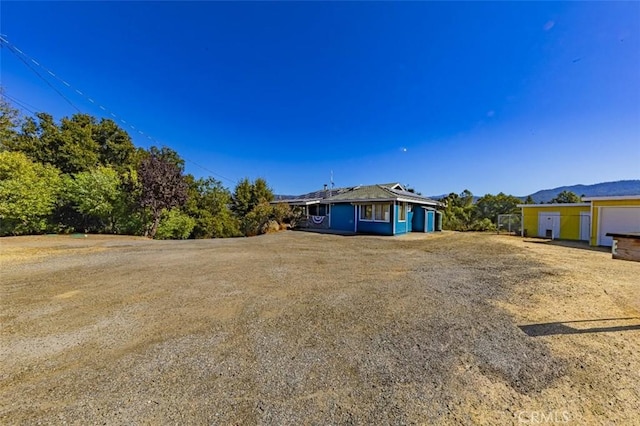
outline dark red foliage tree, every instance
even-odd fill
[[[162,211],[166,209],[183,206],[187,200],[188,190],[188,185],[183,174],[182,167],[164,156],[160,156],[157,152],[151,151],[150,155],[146,158],[142,160],[138,170],[138,177],[141,189],[140,193],[139,202],[143,208],[147,208],[151,211],[153,222],[151,228],[148,233],[149,237],[153,238],[157,231]]]

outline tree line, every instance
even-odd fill
[[[140,235],[162,239],[209,238],[256,235],[281,226],[292,218],[293,214],[287,205],[270,205],[275,195],[264,179],[241,179],[232,191],[212,177],[198,178],[185,173],[183,160],[176,151],[166,147],[141,148],[134,146],[129,134],[110,119],[98,119],[87,114],[75,114],[57,121],[48,113],[37,113],[32,117],[24,117],[9,103],[0,97],[0,235],[83,232]]]
[[[520,209],[517,204],[536,204],[532,197],[528,196],[524,201],[518,197],[505,194],[501,192],[497,195],[487,194],[479,198],[474,203],[474,196],[468,189],[459,194],[451,193],[440,200],[445,206],[443,213],[443,228],[448,230],[465,231],[496,231],[498,224],[498,216],[505,214],[520,214]],[[570,191],[564,190],[548,203],[573,203],[580,202],[581,197]]]

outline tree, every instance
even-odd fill
[[[491,220],[492,223],[497,224],[498,215],[503,214],[514,214],[519,212],[518,204],[521,204],[521,200],[515,196],[507,195],[501,192],[497,195],[487,194],[479,199],[476,204],[474,218],[481,220],[485,218]]]
[[[238,182],[234,191],[233,198],[233,204],[232,208],[235,214],[240,218],[244,217],[257,206],[262,203],[268,203],[272,201],[274,197],[272,190],[268,186],[265,180],[261,178],[256,179],[253,183],[247,178],[245,178]]]
[[[525,200],[524,203],[525,204],[535,204],[535,201],[531,195],[528,195]]]
[[[549,201],[550,204],[561,203],[578,203],[582,200],[581,199],[578,195],[571,191],[563,190],[565,191],[560,192],[557,196]]]
[[[448,230],[465,231],[470,230],[472,222],[473,208],[473,195],[470,191],[465,189],[461,194],[451,193],[439,201],[445,202],[445,208],[443,214],[443,228]]]
[[[268,203],[264,202],[257,205],[246,215],[240,219],[241,223],[241,231],[246,236],[255,236],[264,233],[265,227],[273,215],[273,209]]]
[[[57,166],[56,146],[60,144],[60,130],[51,115],[44,113],[35,113],[36,118],[28,117],[24,120],[16,137],[12,140],[3,141],[4,148],[11,151],[19,151],[23,153],[33,161],[40,163]]]
[[[0,235],[40,232],[45,230],[47,225],[46,218],[53,210],[62,186],[59,170],[51,166],[34,163],[23,153],[5,151],[0,153]]]
[[[184,177],[182,168],[166,157],[159,156],[157,151],[152,151],[147,158],[143,159],[138,171],[138,177],[141,189],[139,201],[141,207],[149,209],[152,217],[152,223],[148,234],[152,239],[156,234],[163,210],[184,205],[187,199],[187,193],[188,187]]]
[[[189,184],[189,197],[185,209],[188,214],[196,220],[196,224],[192,232],[193,238],[215,238],[234,237],[240,235],[238,218],[232,214],[230,207],[232,200],[231,192],[223,186],[221,182],[211,178],[201,179],[195,180],[192,175],[188,175],[187,180]]]
[[[68,198],[74,205],[76,210],[85,216],[96,218],[99,222],[99,231],[113,232],[115,228],[117,204],[121,197],[120,188],[120,179],[118,173],[111,168],[102,166],[92,170],[75,174],[68,182],[67,189]]]
[[[188,238],[196,224],[196,220],[191,217],[176,207],[169,210],[163,210],[157,232],[156,238],[161,239],[184,239]]]
[[[35,119],[31,117],[25,119],[18,134],[13,140],[3,143],[6,149],[25,153],[30,159],[34,161],[53,165],[64,173],[75,173],[88,170],[95,167],[99,164],[98,144],[92,138],[92,128],[96,125],[95,118],[86,114],[76,114],[69,118],[63,118],[60,125],[56,124],[52,116],[45,113],[37,113]]]
[[[119,171],[121,171],[132,165],[137,166],[135,157],[136,149],[131,140],[129,134],[118,126],[113,120],[107,119],[102,119],[97,125],[93,126],[92,133],[92,138],[97,144],[100,162],[102,165],[109,166]]]
[[[18,125],[19,112],[8,102],[4,98],[2,89],[0,86],[0,150],[6,149],[5,144],[15,140],[17,134],[16,129]]]

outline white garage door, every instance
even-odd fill
[[[605,235],[609,233],[640,232],[640,207],[602,207],[600,210],[600,223],[598,235],[598,245],[607,246],[612,246],[612,238]]]

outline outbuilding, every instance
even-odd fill
[[[598,246],[611,246],[613,240],[611,236],[607,236],[607,233],[635,233],[640,232],[640,195],[634,195],[632,196],[590,197],[583,198],[583,201],[590,201],[591,209],[592,225],[593,232],[591,236],[591,245]]]
[[[543,204],[518,204],[522,212],[522,236],[569,240],[587,241],[593,246],[611,246],[614,240],[606,234],[617,233],[629,233],[640,232],[640,195],[633,195],[629,196],[593,197],[584,197],[581,203]]]

